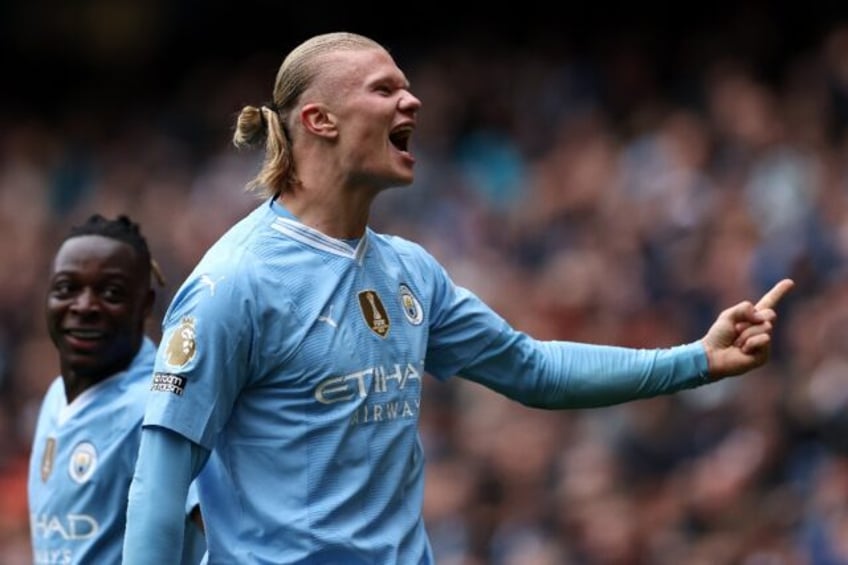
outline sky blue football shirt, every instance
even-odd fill
[[[355,247],[305,226],[275,204],[265,202],[229,230],[205,255],[174,297],[165,318],[145,425],[165,427],[212,451],[198,483],[208,539],[209,563],[425,564],[433,561],[422,518],[424,453],[417,432],[424,372],[443,380],[459,373],[527,404],[550,407],[599,405],[691,387],[704,382],[706,361],[702,346],[695,343],[670,350],[633,350],[536,341],[516,331],[468,290],[455,286],[438,263],[418,244],[367,230]]]
[[[127,493],[136,462],[143,418],[156,349],[152,341],[145,337],[141,348],[127,369],[89,388],[68,405],[62,378],[58,376],[51,384],[42,402],[37,422],[31,454],[28,481],[28,499],[30,514],[30,533],[34,564],[120,564],[127,506]],[[186,528],[186,564],[199,564],[204,550],[203,534],[197,528]]]

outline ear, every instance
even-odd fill
[[[336,118],[324,104],[314,103],[304,105],[301,109],[300,114],[301,123],[306,130],[321,137],[334,138],[338,135],[338,130],[336,126]]]

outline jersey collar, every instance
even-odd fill
[[[367,250],[368,236],[368,229],[355,247],[342,240],[331,237],[317,230],[307,226],[292,217],[277,216],[272,224],[272,228],[285,235],[304,244],[323,251],[352,259],[360,264]]]

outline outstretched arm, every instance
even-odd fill
[[[787,279],[779,283],[755,305],[746,301],[722,311],[704,338],[690,344],[664,349],[640,349],[559,341],[537,341],[520,332],[501,332],[475,359],[460,371],[461,375],[525,404],[543,408],[584,408],[604,406],[671,393],[701,385],[727,376],[740,374],[766,363],[770,350],[772,324],[776,317],[774,309],[778,302],[794,285]]]
[[[135,472],[129,492],[126,530],[123,549],[123,565],[157,565],[163,563],[179,563],[182,552],[185,521],[185,506],[190,484],[204,464],[209,451],[168,429],[153,426],[144,428]]]

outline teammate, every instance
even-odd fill
[[[179,501],[202,465],[206,467],[198,480],[211,564],[426,564],[434,561],[422,518],[424,455],[418,432],[422,379],[428,374],[442,381],[458,374],[526,405],[554,409],[602,406],[687,389],[761,366],[768,358],[776,305],[793,281],[780,281],[757,305],[744,301],[723,311],[701,340],[668,349],[644,350],[535,339],[515,329],[468,290],[455,285],[434,258],[414,242],[373,232],[368,226],[371,203],[382,190],[412,183],[415,160],[409,146],[421,104],[387,50],[369,38],[349,33],[332,33],[309,38],[286,57],[277,73],[272,104],[242,109],[233,141],[240,146],[266,145],[266,160],[252,186],[265,200],[212,246],[178,291],[165,316],[136,472],[130,491],[125,556],[128,565],[169,563],[178,552],[182,526]]]
[[[41,405],[33,444],[28,479],[28,499],[31,516],[31,539],[34,564],[121,564],[126,514],[127,494],[138,451],[142,420],[156,348],[143,329],[154,303],[155,293],[151,286],[151,274],[162,277],[152,263],[148,246],[137,225],[124,215],[112,221],[94,214],[82,225],[73,227],[55,255],[46,303],[47,328],[58,353],[61,375],[52,382]],[[190,493],[182,492],[182,500],[187,502],[182,518],[186,521],[185,564],[200,563],[205,548],[194,487]]]

